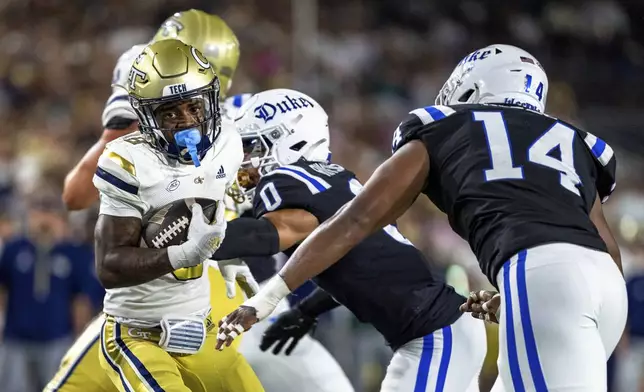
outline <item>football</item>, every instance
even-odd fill
[[[215,217],[217,202],[214,200],[202,198],[188,198],[177,200],[157,209],[152,210],[145,215],[142,220],[142,237],[146,245],[150,248],[163,248],[175,245],[179,245],[187,240],[188,230],[192,214],[191,207],[195,202],[201,204],[205,218],[211,223]]]

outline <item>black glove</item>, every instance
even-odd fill
[[[290,355],[293,350],[296,346],[301,338],[314,328],[317,324],[317,319],[303,314],[298,308],[294,308],[280,314],[272,325],[267,328],[263,335],[260,348],[263,352],[269,349],[273,344],[277,342],[272,351],[275,355],[279,354],[291,337],[293,339],[288,347],[285,351],[285,355]]]

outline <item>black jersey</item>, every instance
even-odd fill
[[[412,140],[421,140],[426,147],[430,158],[430,169],[424,192],[448,217],[453,230],[468,242],[479,261],[482,270],[495,286],[496,276],[503,263],[521,250],[546,243],[565,242],[608,251],[589,215],[597,194],[605,201],[614,188],[616,163],[613,151],[603,140],[555,118],[525,109],[500,105],[455,105],[450,107],[434,106],[413,110],[395,132],[393,146],[394,151]]]
[[[353,312],[360,321],[370,323],[381,333],[393,348],[453,323],[461,314],[457,307],[466,300],[451,287],[433,277],[429,269],[428,262],[418,250],[398,232],[395,226],[391,225],[361,242],[339,261],[316,277],[314,281],[343,305]],[[269,212],[282,209],[302,209],[312,213],[321,223],[330,218],[360,190],[362,186],[353,173],[336,164],[302,161],[293,165],[283,166],[263,177],[257,187],[254,202],[254,214],[258,218]],[[295,251],[294,247],[284,252],[289,256]]]

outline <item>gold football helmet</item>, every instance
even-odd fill
[[[220,96],[225,97],[232,83],[232,77],[237,66],[240,54],[238,39],[228,25],[218,16],[209,14],[199,10],[193,9],[176,13],[165,21],[157,32],[153,39],[155,41],[171,38],[178,39],[200,50],[209,61],[220,79],[221,87]]]
[[[195,48],[174,38],[150,43],[136,59],[131,67],[126,87],[131,105],[138,115],[140,131],[149,138],[152,145],[170,157],[178,160],[183,163],[193,163],[199,167],[199,161],[213,144],[220,133],[221,119],[219,104],[219,80],[208,60]]]

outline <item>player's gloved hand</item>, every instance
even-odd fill
[[[271,352],[276,355],[280,353],[288,341],[292,338],[291,342],[284,352],[286,355],[290,355],[302,337],[314,329],[317,324],[317,319],[304,314],[299,308],[294,308],[280,314],[277,318],[264,332],[260,346],[261,351],[265,351],[271,347],[275,343],[277,343]]]
[[[464,312],[468,312],[472,314],[472,317],[491,322],[498,323],[501,316],[500,308],[501,302],[500,294],[493,291],[481,290],[477,292],[473,291],[468,297],[466,302],[460,306],[460,310]]]
[[[225,234],[227,223],[224,217],[225,213],[225,204],[219,201],[215,215],[215,220],[211,225],[207,222],[200,204],[194,203],[191,208],[192,212],[192,216],[188,230],[188,241],[180,245],[176,245],[168,247],[168,254],[171,265],[176,269],[195,266],[210,258],[215,252],[223,241]]]
[[[253,297],[247,300],[235,310],[220,320],[216,348],[218,350],[222,350],[226,347],[230,346],[235,338],[251,328],[253,325],[267,317],[274,311],[280,301],[290,293],[290,290],[281,276],[277,274],[267,282],[261,290]]]
[[[228,298],[234,298],[236,294],[236,282],[240,287],[249,299],[259,291],[259,285],[253,277],[249,268],[243,260],[237,258],[235,259],[217,261],[217,264],[220,271],[225,282],[227,294]]]

